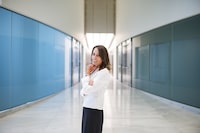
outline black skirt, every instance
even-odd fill
[[[82,133],[102,133],[103,119],[103,110],[101,110],[86,108],[84,106],[83,110],[82,121]]]

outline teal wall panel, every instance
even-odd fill
[[[199,98],[200,90],[200,38],[200,15],[197,16],[189,19],[187,19],[182,21],[178,23],[175,23],[173,27],[173,32],[174,36],[172,46],[172,99],[191,105],[198,105],[199,108],[200,106],[200,96]]]
[[[150,82],[150,87],[149,85],[150,92],[151,92],[158,95],[169,98],[170,94],[170,57],[170,43],[166,43],[168,42],[164,43],[150,45]]]
[[[199,98],[200,90],[200,40],[200,14],[192,17],[164,26],[158,28],[147,32],[132,38],[133,49],[135,56],[135,63],[133,77],[132,85],[137,88],[169,99],[182,103],[196,107],[200,107],[200,96]]]

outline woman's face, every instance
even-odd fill
[[[102,64],[102,60],[100,56],[99,57],[99,52],[97,48],[96,47],[93,51],[92,56],[92,64],[93,64],[98,67]]]

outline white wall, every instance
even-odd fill
[[[113,45],[117,45],[122,41],[129,38],[130,37],[137,35],[164,25],[195,15],[200,13],[200,0],[116,0],[116,35],[114,41],[113,40]]]
[[[76,38],[83,43],[85,43],[84,30],[84,1],[82,0],[2,0],[2,6],[9,9],[13,10],[26,16],[28,16],[39,21],[49,25],[64,32],[65,33],[70,35]]]

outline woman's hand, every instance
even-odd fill
[[[87,67],[87,75],[91,75],[91,74],[96,68],[97,67],[93,64],[89,64]]]
[[[87,67],[87,74],[89,77],[92,73],[93,72],[94,72],[97,67],[93,64],[89,64]],[[92,80],[90,76],[88,83],[88,85],[93,86],[93,81],[94,83],[93,78]]]
[[[94,82],[91,78],[88,83],[88,85],[93,86],[93,82]]]

